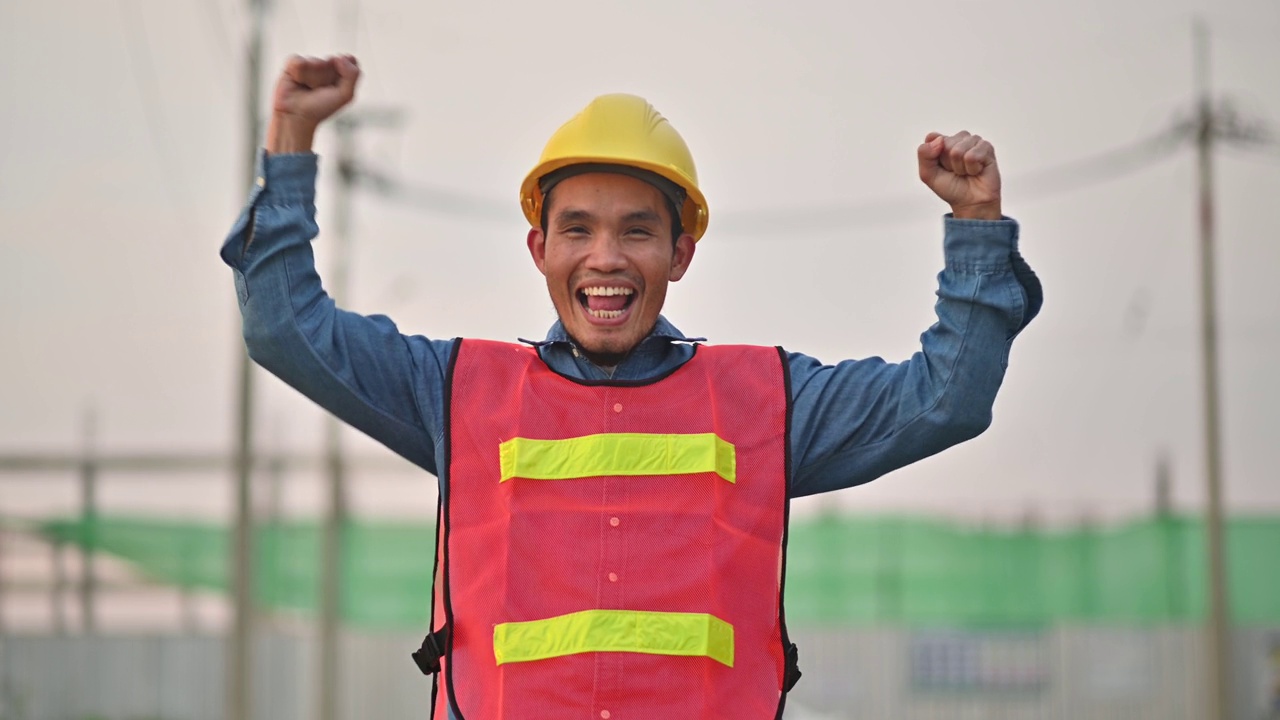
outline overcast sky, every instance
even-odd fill
[[[665,314],[684,331],[716,341],[777,344],[833,362],[849,357],[906,358],[932,319],[934,276],[941,266],[941,206],[916,179],[915,148],[927,131],[970,129],[994,141],[1005,178],[1005,211],[1022,223],[1023,251],[1046,285],[1045,310],[1015,345],[992,428],[981,438],[835,499],[858,511],[906,510],[1010,518],[1030,508],[1049,518],[1128,515],[1149,509],[1156,453],[1170,453],[1176,502],[1195,507],[1203,485],[1193,155],[1187,148],[1116,179],[1052,189],[1042,171],[1141,141],[1185,115],[1192,102],[1191,16],[1200,11],[1212,23],[1212,81],[1245,114],[1280,128],[1280,7],[1267,0],[1079,0],[1057,3],[998,0],[892,3],[606,0],[450,4],[373,0],[360,3],[353,37],[334,1],[274,0],[270,15],[268,73],[273,79],[287,53],[356,52],[365,71],[358,105],[402,109],[405,123],[360,138],[367,162],[413,185],[440,187],[497,206],[497,212],[450,216],[363,193],[356,198],[351,308],[391,314],[406,332],[510,339],[541,335],[554,317],[539,275],[526,254],[516,189],[552,130],[597,94],[620,91],[644,94],[690,143],[711,208],[710,227],[687,278],[673,287]],[[103,449],[223,451],[231,446],[239,323],[231,279],[216,252],[245,195],[241,49],[248,13],[232,0],[15,0],[0,9],[0,452],[74,449],[85,405],[99,408]],[[1273,363],[1280,346],[1280,147],[1267,153],[1224,149],[1216,158],[1226,497],[1236,510],[1280,511],[1280,384]],[[117,478],[102,491],[106,509],[210,515],[227,508],[226,482]],[[298,450],[319,447],[320,412],[264,374],[258,410],[264,436]],[[371,515],[426,513],[433,506],[434,480],[420,473],[368,482],[355,493],[358,510]],[[0,512],[64,512],[75,497],[71,482],[31,478],[0,483]],[[285,499],[294,513],[316,507],[313,479],[299,478]],[[322,159],[322,229],[334,179]],[[363,454],[376,448],[353,435],[352,446]],[[320,262],[330,261],[322,230]]]

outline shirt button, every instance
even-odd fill
[[[608,579],[612,582],[617,582],[619,576],[615,573],[611,572],[608,575]]]
[[[608,720],[611,716],[610,711],[606,710],[602,710],[600,713],[600,717],[604,720]]]
[[[260,188],[265,187],[265,177],[257,177],[255,181],[256,185]]]
[[[621,403],[615,403],[613,407],[614,412],[616,413],[620,413],[623,409],[623,407]]]
[[[617,517],[611,517],[609,521],[610,525],[617,528],[620,524],[620,519]]]

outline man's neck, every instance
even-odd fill
[[[578,353],[605,372],[611,379],[617,367],[641,344],[653,333],[654,328],[652,326],[637,343],[622,353],[597,353],[587,350],[579,340],[571,335],[568,335],[570,341]]]
[[[621,364],[634,348],[625,353],[621,354],[612,353],[606,354],[591,353],[586,350],[575,340],[571,340],[576,352],[586,359],[602,371],[608,379],[612,379],[617,367]]]

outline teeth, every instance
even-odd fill
[[[632,289],[623,287],[586,287],[581,290],[582,293],[589,296],[604,296],[627,295],[632,295],[634,291]]]
[[[620,310],[593,310],[588,308],[587,311],[594,317],[601,319],[614,319],[620,317],[624,311]]]

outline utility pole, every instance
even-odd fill
[[[347,469],[343,451],[341,423],[332,415],[326,415],[324,422],[325,462],[327,473],[327,509],[322,525],[321,587],[319,600],[317,714],[318,720],[337,720],[339,713],[341,668],[342,587],[344,582],[345,542],[349,514],[346,489]],[[335,119],[338,174],[331,233],[334,256],[329,282],[331,298],[339,307],[347,300],[349,279],[352,174],[355,161],[355,124],[348,111]],[[353,0],[338,2],[337,45],[341,51],[354,51],[357,34],[358,8]]]
[[[85,412],[83,423],[83,454],[81,460],[81,515],[84,531],[81,553],[80,601],[82,629],[87,636],[96,632],[96,586],[95,557],[98,538],[97,485],[97,465],[95,460],[96,432],[96,413],[90,406]]]
[[[319,628],[318,720],[337,720],[339,703],[341,603],[343,579],[345,541],[348,513],[346,484],[347,468],[343,452],[341,423],[332,415],[326,415],[324,429],[327,477],[327,509],[322,528],[321,588]],[[330,276],[330,292],[334,302],[340,305],[347,297],[349,275],[351,199],[353,179],[355,122],[344,116],[336,119],[337,141],[338,188],[335,194],[332,233],[334,260]]]
[[[1159,520],[1169,519],[1173,513],[1172,480],[1170,465],[1167,451],[1161,450],[1156,457],[1154,481],[1154,517]]]
[[[242,344],[239,356],[239,384],[235,460],[236,475],[233,553],[231,573],[234,590],[231,634],[228,642],[224,712],[227,720],[250,720],[252,708],[253,616],[253,527],[251,485],[254,460],[253,435],[253,366]],[[246,51],[244,123],[246,188],[264,181],[256,175],[257,149],[260,143],[261,127],[262,61],[268,0],[248,0],[250,28]]]
[[[1193,55],[1196,108],[1191,121],[1180,126],[1190,130],[1196,146],[1200,288],[1201,292],[1200,315],[1204,425],[1206,499],[1204,512],[1205,552],[1208,569],[1208,614],[1205,629],[1208,663],[1206,719],[1211,720],[1231,720],[1231,632],[1224,524],[1221,437],[1216,284],[1213,152],[1218,143],[1257,147],[1274,143],[1274,131],[1263,121],[1244,117],[1227,101],[1214,102],[1211,87],[1209,33],[1205,22],[1198,17],[1193,24]]]
[[[331,415],[325,419],[325,446],[327,477],[327,509],[322,528],[321,588],[319,630],[318,720],[337,720],[340,701],[340,638],[345,541],[349,515],[347,488],[347,464],[343,450],[341,423]],[[352,215],[352,193],[362,176],[357,155],[356,132],[366,126],[392,126],[400,121],[399,113],[389,110],[349,110],[335,119],[338,180],[335,194],[331,237],[334,252],[329,284],[331,297],[340,305],[348,299]],[[354,28],[354,16],[350,17],[348,28]]]
[[[3,557],[8,538],[6,534],[9,530],[7,523],[0,523],[0,711],[6,716],[16,715],[22,709],[11,707],[12,699],[14,694],[10,668],[12,664],[8,656],[9,641],[7,624],[4,611],[5,605],[4,568]]]
[[[1229,652],[1230,631],[1224,544],[1221,466],[1220,404],[1218,383],[1217,320],[1215,278],[1212,150],[1217,129],[1210,85],[1208,26],[1198,17],[1194,26],[1194,53],[1197,106],[1196,132],[1200,261],[1202,361],[1205,425],[1206,499],[1205,518],[1206,548],[1209,573],[1209,616],[1207,626],[1207,641],[1209,652],[1209,720],[1231,720]]]
[[[53,578],[50,590],[51,595],[50,599],[54,629],[54,634],[58,637],[65,637],[67,629],[67,624],[65,602],[65,596],[67,584],[67,576],[65,556],[65,545],[60,539],[56,539],[50,544],[52,572]]]
[[[6,534],[9,529],[6,523],[0,522],[0,644],[4,644],[7,638],[8,630],[5,613],[6,588],[4,570],[5,566],[4,559],[8,538]],[[6,673],[0,683],[0,710],[4,710],[4,702],[7,697],[8,677]],[[0,651],[0,663],[4,663],[3,651]],[[5,668],[0,665],[0,672]]]

